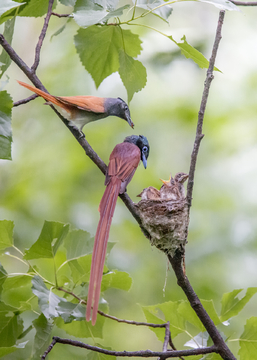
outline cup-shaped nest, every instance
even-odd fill
[[[173,256],[177,249],[184,249],[186,243],[188,224],[188,210],[186,200],[184,197],[176,200],[164,200],[160,199],[154,200],[145,199],[140,201],[136,206],[139,211],[143,226],[145,227],[151,236],[150,243],[155,246],[166,254]]]

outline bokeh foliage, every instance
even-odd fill
[[[162,335],[110,321],[99,317],[97,326],[93,328],[83,321],[71,321],[73,316],[83,317],[83,306],[69,296],[54,289],[56,278],[59,286],[69,285],[85,298],[90,266],[90,254],[98,218],[98,205],[104,189],[104,177],[84,153],[52,111],[39,98],[30,103],[13,109],[12,120],[13,137],[12,162],[1,160],[0,193],[0,218],[14,221],[1,223],[0,247],[2,252],[0,287],[2,293],[0,307],[1,321],[1,335],[0,355],[7,359],[37,359],[50,339],[49,334],[86,339],[93,335],[102,342],[99,346],[130,350],[148,348],[160,350]],[[197,168],[186,259],[187,275],[210,315],[228,340],[229,347],[243,359],[256,359],[256,297],[251,298],[256,292],[256,235],[257,194],[255,180],[257,176],[256,149],[257,128],[255,91],[257,84],[255,41],[256,37],[255,9],[226,13],[222,41],[216,65],[221,72],[216,72],[209,99],[204,126],[205,137],[202,142]],[[92,42],[93,26],[85,29],[79,28],[81,19],[86,20],[80,12],[92,2],[78,1],[74,10],[75,22],[52,17],[42,52],[38,75],[48,90],[55,95],[74,95],[85,94],[128,97],[135,128],[134,132],[148,136],[151,148],[147,171],[140,166],[127,190],[134,201],[145,186],[161,186],[159,178],[169,178],[169,172],[188,171],[205,72],[181,54],[179,43],[185,34],[188,42],[209,58],[219,11],[210,5],[186,2],[173,5],[173,12],[150,15],[143,19],[145,25],[155,27],[168,34],[168,38],[142,27],[123,25],[127,52],[120,53],[120,35],[117,27],[109,30],[115,38],[114,61],[109,69],[105,68],[101,77],[94,73],[95,56],[101,55],[99,67],[104,67],[100,40]],[[108,302],[111,314],[123,318],[161,322],[165,319],[175,322],[172,331],[177,348],[181,348],[189,339],[204,331],[176,284],[172,271],[168,271],[166,287],[164,291],[167,261],[156,249],[150,249],[149,244],[122,203],[118,202],[109,240],[116,243],[107,260],[108,269],[120,269],[105,275],[103,281],[104,297]],[[25,1],[23,7],[17,8],[17,1],[3,0],[12,7],[0,17],[3,22],[17,14],[14,35],[11,27],[6,30],[13,47],[28,65],[33,63],[33,53],[42,25],[43,18],[35,19],[24,16],[42,16],[46,11],[45,1],[35,8],[32,1]],[[6,132],[0,149],[6,148],[6,158],[10,158],[11,135],[9,123],[12,102],[31,94],[17,85],[15,79],[28,81],[19,69],[12,63],[2,78],[3,91],[0,100],[1,135]],[[132,132],[125,123],[116,118],[110,118],[87,126],[84,130],[88,141],[106,162],[114,146]],[[82,359],[86,351],[59,346],[48,356]],[[147,71],[147,80],[138,76],[139,85],[125,75],[128,64],[133,75],[139,60]],[[71,13],[75,1],[63,0],[54,11]],[[105,16],[116,9],[107,9],[103,2],[98,15]],[[94,53],[94,47],[83,54],[83,44],[98,47],[99,53]],[[120,5],[126,22],[129,15],[124,3]],[[23,258],[17,249],[23,253],[25,264],[16,258]],[[37,272],[49,282],[43,283]],[[144,1],[139,1],[141,8],[145,9]],[[168,16],[163,23],[159,16]],[[102,308],[108,310],[103,299]],[[254,347],[249,351],[249,340]]]

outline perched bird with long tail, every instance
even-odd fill
[[[117,201],[118,195],[124,193],[128,184],[131,180],[141,160],[142,160],[145,169],[147,165],[147,160],[149,153],[149,144],[147,138],[141,135],[137,136],[133,135],[125,138],[123,143],[116,145],[110,156],[105,182],[106,188],[99,206],[100,218],[96,232],[92,257],[91,270],[87,299],[86,320],[91,321],[93,326],[96,321],[101,288],[101,284],[105,258],[111,223]]]
[[[53,105],[62,116],[70,122],[70,125],[75,125],[81,131],[84,126],[88,123],[94,121],[105,118],[111,115],[119,117],[125,120],[133,129],[134,125],[131,119],[128,104],[120,98],[105,98],[93,96],[53,96],[37,88],[23,82],[17,81],[20,85],[30,90],[45,99],[47,105]]]

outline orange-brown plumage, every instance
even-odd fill
[[[93,96],[54,96],[47,93],[41,90],[23,82],[19,81],[18,82],[20,85],[34,92],[45,99],[47,102],[47,104],[51,104],[55,106],[60,113],[69,121],[73,122],[80,130],[89,122],[104,118],[111,115],[117,116],[127,121],[133,129],[134,125],[130,117],[130,113],[129,109],[127,105],[122,99],[118,98],[105,98]]]
[[[110,156],[105,182],[106,188],[99,206],[100,218],[97,229],[95,239],[93,251],[90,278],[87,301],[86,318],[87,322],[91,320],[94,326],[97,317],[98,305],[101,289],[101,283],[107,245],[111,223],[119,193],[125,192],[126,187],[131,180],[139,163],[143,156],[139,147],[133,143],[129,142],[123,142],[123,143],[116,145]],[[147,154],[145,155],[145,166],[149,150],[149,146],[147,141]],[[134,140],[134,136],[130,137]]]

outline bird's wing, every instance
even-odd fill
[[[124,183],[128,184],[130,182],[139,163],[141,158],[141,153],[139,148],[135,145],[131,143],[124,143],[116,145],[112,153],[111,152],[106,179],[106,185],[112,176],[116,176],[118,178]]]
[[[105,98],[103,98],[92,96],[76,96],[62,97],[58,96],[57,99],[64,104],[77,107],[78,108],[89,112],[100,113],[104,113],[105,109],[104,108],[104,102]]]

